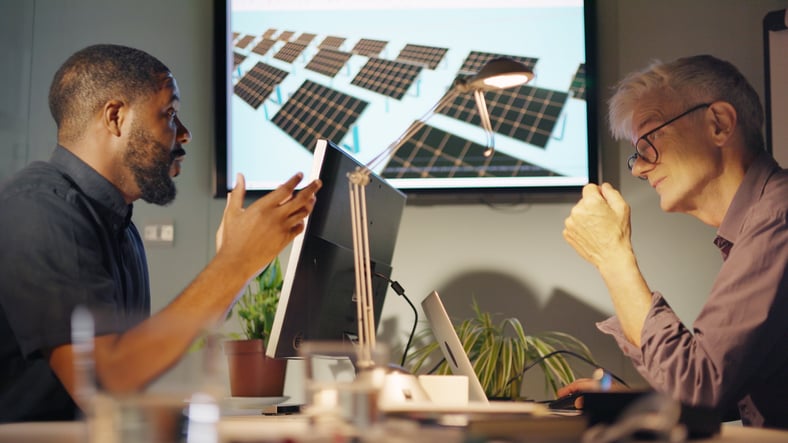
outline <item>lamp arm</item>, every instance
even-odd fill
[[[494,149],[494,134],[491,123],[490,118],[483,91],[479,89],[473,90],[476,104],[479,114],[482,126],[487,136],[487,150],[483,155],[488,158]]]
[[[427,120],[440,108],[454,99],[460,91],[454,86],[422,116],[418,119],[413,121],[409,127],[383,151],[374,157],[365,167],[372,169],[379,165],[381,161],[390,157],[409,139],[419,130],[425,125]]]
[[[369,183],[369,176],[370,170],[367,168],[357,167],[355,171],[348,174],[349,192],[351,215],[351,227],[353,243],[354,263],[356,290],[355,295],[356,299],[358,338],[358,366],[363,367],[368,367],[372,365],[372,352],[376,345],[374,326],[375,322],[371,281],[371,268],[367,221],[367,214],[365,188]]]

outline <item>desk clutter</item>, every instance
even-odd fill
[[[280,406],[281,410],[262,408],[256,416],[224,416],[220,423],[222,442],[350,442],[362,441],[385,442],[490,442],[494,441],[523,442],[536,441],[550,443],[577,442],[662,441],[679,442],[713,437],[721,433],[720,417],[711,410],[684,406],[654,392],[588,392],[583,394],[585,410],[556,410],[535,402],[495,402],[481,403],[458,398],[456,390],[448,395],[453,401],[433,400],[430,396],[442,395],[453,388],[468,388],[460,376],[442,376],[420,377],[394,372],[383,377],[382,388],[371,395],[368,389],[375,376],[360,379],[361,385],[352,385],[357,381],[322,387],[329,392],[313,392],[312,400],[324,403],[306,405],[296,412],[291,406]],[[250,429],[256,425],[260,432],[250,439]],[[261,420],[268,424],[262,433]],[[430,388],[422,390],[422,382]]]
[[[96,406],[100,408],[86,421],[88,438],[74,441],[110,443],[150,442],[219,443],[318,443],[370,442],[437,443],[525,442],[558,443],[580,442],[659,441],[680,442],[700,438],[712,438],[721,432],[720,422],[713,414],[688,416],[688,409],[655,393],[587,393],[584,400],[590,408],[584,411],[548,410],[542,404],[527,402],[510,402],[509,407],[495,407],[496,401],[482,406],[469,401],[458,405],[438,403],[431,407],[416,402],[411,408],[391,404],[369,403],[365,386],[333,397],[337,402],[332,409],[284,404],[287,398],[241,400],[226,398],[216,402],[208,396],[196,395],[187,400],[172,397],[142,396],[120,400],[103,398]],[[346,411],[354,411],[366,418],[348,417]]]
[[[544,403],[529,401],[490,401],[471,387],[479,382],[475,375],[414,375],[399,367],[388,364],[388,352],[382,344],[364,361],[356,347],[349,343],[333,342],[304,342],[300,350],[304,367],[303,396],[297,401],[286,395],[275,397],[232,397],[222,394],[216,385],[205,383],[206,392],[161,395],[146,394],[118,397],[94,390],[90,396],[85,421],[89,443],[177,443],[360,442],[450,442],[469,443],[501,441],[518,442],[536,441],[550,443],[577,442],[610,443],[644,438],[654,441],[682,442],[691,438],[708,437],[719,433],[721,420],[715,415],[688,408],[654,392],[585,392],[583,410],[555,409]]]

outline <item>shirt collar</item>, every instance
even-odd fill
[[[755,202],[759,200],[769,179],[780,167],[770,154],[764,151],[753,162],[747,170],[743,180],[736,192],[717,232],[718,236],[727,240],[731,243],[735,244],[742,224],[750,207]]]
[[[118,223],[123,227],[128,226],[131,219],[133,205],[126,203],[120,191],[111,183],[94,169],[77,156],[67,149],[58,144],[49,161],[63,173],[70,178],[83,194],[107,209],[113,218],[113,222]]]

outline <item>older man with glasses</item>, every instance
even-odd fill
[[[706,54],[653,65],[622,80],[609,104],[609,118],[614,138],[632,140],[636,151],[627,159],[632,175],[648,181],[659,195],[663,211],[687,213],[718,229],[714,244],[722,251],[723,265],[701,312],[691,328],[684,326],[661,293],[650,290],[638,266],[631,242],[630,208],[620,193],[609,184],[588,184],[565,222],[564,238],[579,254],[598,269],[610,292],[616,315],[597,326],[613,337],[641,374],[657,390],[688,404],[717,408],[722,414],[737,408],[744,425],[788,428],[788,317],[788,170],[782,169],[763,147],[763,110],[756,91],[733,65]],[[588,387],[583,379],[558,391],[563,395]]]

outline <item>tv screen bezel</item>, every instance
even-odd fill
[[[214,53],[215,133],[213,182],[214,198],[226,198],[230,183],[227,169],[231,127],[230,114],[233,87],[229,80],[232,67],[232,47],[230,23],[231,11],[230,0],[214,0]],[[568,202],[576,200],[584,184],[564,186],[539,185],[524,187],[474,187],[452,188],[400,188],[408,196],[408,205],[454,204],[479,203],[483,204],[529,202]],[[598,183],[601,178],[601,160],[598,130],[599,94],[597,83],[598,75],[597,55],[596,0],[583,0],[585,45],[587,154],[588,164],[588,183]],[[247,189],[247,196],[256,198],[266,194],[271,190]]]

